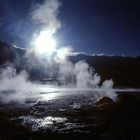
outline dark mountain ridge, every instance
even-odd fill
[[[96,72],[97,72],[102,76],[102,80],[108,79],[112,78],[114,81],[116,86],[119,87],[140,87],[140,56],[135,57],[131,57],[115,56],[92,56],[82,55],[80,54],[74,57],[71,57],[71,60],[74,62],[76,62],[80,60],[84,60],[91,66],[95,68]]]
[[[7,62],[15,63],[20,60],[23,56],[25,52],[24,50],[19,48],[13,47],[13,46],[6,43],[0,41],[0,65],[1,65]]]

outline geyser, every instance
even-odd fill
[[[54,37],[54,36],[57,30],[61,27],[61,23],[57,18],[58,12],[59,12],[58,10],[61,4],[58,0],[45,0],[43,4],[38,4],[36,8],[31,11],[31,15],[34,22],[41,25],[42,28],[41,29],[39,32],[40,33],[35,33],[33,38],[31,42],[32,49],[37,55],[42,56],[46,56],[44,57],[51,59],[49,58],[53,56],[52,55],[58,51],[56,49],[57,43]]]
[[[14,91],[18,96],[10,95],[9,101],[15,99],[20,100],[22,96],[22,98],[35,97],[41,93],[39,92],[45,92],[47,97],[50,98],[48,94],[54,93],[58,93],[54,95],[58,97],[60,93],[65,94],[65,95],[75,93],[75,94],[82,93],[86,94],[90,89],[96,97],[107,96],[115,100],[116,95],[113,89],[113,81],[109,80],[105,81],[102,86],[100,75],[97,74],[85,61],[81,61],[74,64],[68,59],[68,55],[72,52],[71,51],[70,47],[57,46],[57,43],[54,36],[57,31],[61,26],[61,23],[57,17],[61,3],[57,0],[45,0],[43,4],[39,4],[36,6],[37,8],[32,10],[32,17],[33,21],[40,25],[42,27],[38,34],[36,32],[31,43],[32,44],[31,51],[30,53],[30,49],[27,49],[26,54],[27,58],[29,61],[29,67],[35,66],[45,72],[47,77],[51,75],[56,81],[56,86],[55,84],[51,89],[49,85],[52,83],[48,83],[48,85],[36,84],[29,81],[27,72],[23,71],[17,74],[15,69],[10,67],[5,69],[1,71],[0,77],[1,91]],[[34,58],[30,54],[32,51],[36,54]],[[2,94],[1,97],[4,99],[8,98]],[[57,86],[59,83],[62,86]],[[99,89],[103,90],[102,93]],[[30,93],[36,93],[34,94],[28,94]],[[20,84],[20,86],[16,85]],[[39,56],[44,56],[42,57]]]

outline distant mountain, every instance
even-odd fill
[[[19,59],[20,61],[23,56],[24,56],[25,52],[23,49],[17,48],[10,45],[6,43],[0,41],[0,65],[1,65],[7,62],[17,63]]]
[[[114,56],[106,56],[102,55],[100,56],[96,55],[92,56],[84,54],[77,54],[79,55],[70,56],[69,59],[74,63],[75,63],[81,60],[85,60],[88,64],[94,68],[96,72],[100,74],[102,76],[102,80],[111,79],[111,78],[114,80],[116,88],[117,87],[127,87],[140,88],[140,56],[136,57],[132,57]],[[15,67],[19,70],[25,69],[30,73],[31,77],[31,78],[36,79],[39,77],[42,77],[41,70],[41,68],[33,69],[28,68],[29,65],[26,64],[26,59],[24,58],[25,50],[23,49],[12,46],[0,41],[0,66],[4,66],[3,65],[8,62],[10,63],[13,63]]]
[[[139,87],[140,89],[140,56],[136,57],[132,57],[114,56],[92,56],[80,54],[75,56],[70,57],[71,61],[75,63],[79,61],[80,60],[84,60],[91,66],[95,68],[96,72],[97,72],[102,76],[102,80],[108,79],[112,78],[114,80],[116,88],[117,87]]]

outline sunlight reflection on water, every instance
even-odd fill
[[[26,126],[28,125],[32,126],[32,130],[35,131],[37,131],[39,129],[44,128],[42,129],[49,128],[52,126],[52,125],[66,122],[67,120],[67,118],[61,117],[54,117],[50,116],[42,118],[35,118],[31,116],[26,116],[28,117],[24,116],[19,117],[20,120],[22,120],[22,124]]]
[[[105,96],[110,98],[114,100],[115,102],[116,98],[116,92],[139,92],[140,90],[140,89],[122,89],[104,88],[84,88],[68,87],[64,86],[52,85],[46,84],[48,85],[43,84],[39,84],[41,85],[38,85],[34,88],[32,90],[32,88],[13,91],[2,91],[0,95],[0,101],[5,102],[3,103],[8,103],[12,101],[17,102],[21,104],[32,102],[36,103],[37,102],[44,101],[48,102],[48,101],[60,99],[64,99],[69,98],[70,100],[72,96],[78,97],[79,98],[81,96],[85,96],[89,98],[92,98],[95,102],[95,100]]]

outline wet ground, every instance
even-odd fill
[[[76,138],[85,139],[90,139],[113,140],[125,140],[140,139],[140,97],[139,93],[117,93],[117,99],[114,103],[110,98],[104,98],[99,101],[99,92],[90,92],[92,91],[82,93],[77,91],[76,90],[76,94],[73,90],[70,94],[67,90],[68,94],[64,94],[51,92],[49,94],[41,91],[38,95],[40,96],[27,96],[24,99],[16,101],[17,96],[11,96],[13,100],[9,101],[8,98],[5,103],[1,102],[0,105],[0,140],[21,139],[48,139],[64,139],[69,138],[78,139]],[[5,93],[0,93],[7,95],[7,99],[9,96],[9,94],[15,94],[11,92],[7,92]],[[23,94],[19,94],[20,96]]]

